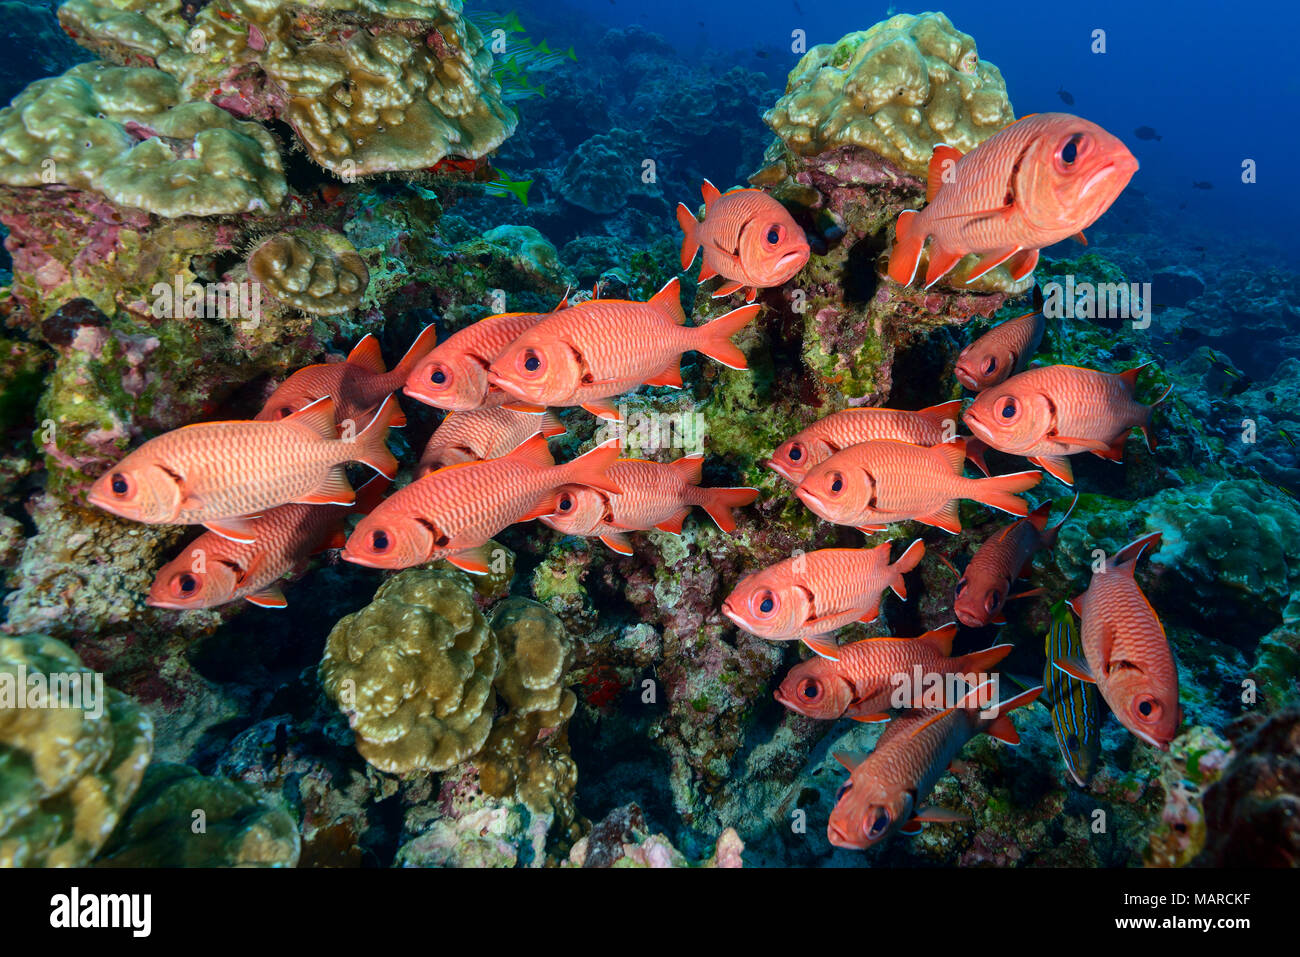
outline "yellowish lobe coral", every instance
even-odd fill
[[[149,767],[137,797],[100,861],[111,867],[296,867],[302,849],[295,819],[278,799],[270,801],[253,785],[218,777],[205,777],[186,765],[156,764]]]
[[[98,685],[105,692],[98,718],[92,699],[79,698],[87,707],[52,706],[50,701],[34,701],[35,687],[71,689],[74,675],[84,689],[96,689],[95,676],[65,644],[44,636],[29,635],[15,638],[0,638],[0,867],[43,866],[83,866],[91,860],[107,840],[138,787],[153,750],[153,727],[150,718],[121,692]]]
[[[908,172],[924,177],[934,147],[943,142],[965,153],[1015,119],[1001,74],[993,64],[979,59],[972,37],[955,29],[943,12],[918,15],[899,14],[864,31],[849,34],[836,43],[811,48],[790,73],[786,92],[763,118],[792,151],[808,157],[837,147],[855,145],[868,149]]]
[[[261,243],[248,258],[248,274],[277,300],[312,315],[331,316],[347,312],[359,306],[369,282],[369,271],[363,259],[346,237],[334,231],[300,231],[276,234]]]
[[[237,120],[224,110],[205,102],[185,102],[177,82],[167,74],[153,69],[87,63],[73,67],[62,76],[36,81],[0,113],[0,183],[24,188],[60,184],[98,192],[114,202],[169,218],[259,212],[278,207],[287,191],[276,141],[261,125]]]
[[[326,694],[348,714],[360,755],[375,768],[395,774],[446,770],[480,751],[489,736],[495,702],[492,684],[498,665],[497,639],[474,603],[472,587],[463,573],[437,568],[408,570],[384,582],[370,605],[340,620],[331,632],[319,671]]]
[[[139,0],[70,0],[59,9],[63,27],[83,45],[119,62],[147,62],[175,76],[189,97],[223,102],[224,96],[261,116],[263,110],[288,122],[316,163],[344,176],[427,169],[448,155],[479,159],[514,133],[518,117],[506,107],[492,72],[492,57],[476,27],[463,19],[460,0],[333,0],[309,5],[258,0],[214,0],[187,23],[176,0],[155,4]],[[267,88],[248,101],[241,89],[263,76]]]

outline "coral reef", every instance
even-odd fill
[[[321,683],[329,697],[348,715],[360,754],[378,769],[395,774],[446,770],[481,750],[492,727],[494,700],[492,685],[499,663],[498,641],[474,603],[468,577],[456,571],[412,569],[390,579],[379,588],[372,603],[341,620],[331,632],[320,668]]]
[[[311,315],[332,316],[355,309],[361,302],[369,282],[369,272],[364,261],[346,237],[334,232],[302,232],[275,234],[262,243],[248,256],[248,274],[276,299]]]
[[[108,839],[135,793],[152,753],[153,727],[148,717],[124,694],[96,683],[96,677],[65,644],[44,636],[29,635],[0,639],[0,795],[0,867],[85,866]]]

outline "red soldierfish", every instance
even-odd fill
[[[801,640],[817,654],[832,660],[838,658],[838,646],[826,636],[855,621],[872,622],[878,617],[882,591],[890,588],[901,598],[907,598],[903,576],[917,566],[926,551],[920,539],[913,542],[894,565],[890,563],[891,544],[887,542],[872,548],[855,549],[849,548],[823,549],[786,559],[743,578],[723,602],[721,611],[747,632],[769,640]]]
[[[1014,595],[1010,594],[1016,580],[1027,573],[1037,550],[1054,548],[1061,528],[1069,514],[1049,530],[1047,523],[1052,503],[1048,500],[1024,518],[1003,528],[983,543],[967,565],[956,587],[954,610],[962,624],[973,628],[1006,623],[1001,611],[1008,600],[1039,594],[1039,590],[1033,589]]]
[[[657,529],[679,535],[684,521],[694,506],[702,507],[722,531],[731,532],[737,527],[731,509],[751,504],[758,496],[758,490],[750,488],[701,488],[703,455],[687,455],[670,464],[641,460],[621,459],[608,469],[608,475],[624,490],[618,494],[609,494],[590,487],[564,486],[555,493],[552,514],[542,519],[543,523],[566,534],[599,538],[607,546],[620,554],[629,555],[633,552],[625,531]]]
[[[342,429],[350,421],[357,430],[371,418],[386,397],[401,387],[416,364],[433,348],[436,341],[436,329],[431,324],[423,330],[393,371],[386,371],[377,338],[369,334],[355,346],[345,362],[311,365],[294,372],[272,394],[256,417],[256,421],[274,421],[285,417],[326,396],[334,397],[337,422]],[[406,423],[399,411],[391,425],[396,428]]]
[[[356,500],[343,468],[347,462],[361,462],[391,479],[397,474],[397,462],[385,444],[388,427],[397,410],[397,399],[390,394],[369,424],[353,438],[337,438],[333,399],[324,398],[279,421],[226,421],[189,425],[151,439],[101,476],[87,493],[90,503],[122,517],[150,524],[203,524],[217,533],[235,528],[230,519],[256,515],[285,503],[351,505]],[[232,538],[246,537],[242,531],[232,530]]]
[[[303,568],[313,553],[345,545],[344,525],[351,512],[365,513],[378,505],[390,482],[378,475],[356,491],[356,503],[352,509],[331,506],[290,504],[275,508],[254,519],[246,520],[242,526],[253,541],[235,541],[213,532],[205,532],[186,547],[181,554],[159,571],[145,603],[155,607],[184,610],[214,607],[243,598],[260,607],[282,608],[288,604],[277,582]]]
[[[1133,577],[1136,563],[1147,547],[1159,544],[1163,533],[1156,532],[1136,540],[1104,563],[1103,571],[1094,573],[1089,589],[1068,603],[1081,620],[1081,641],[1086,661],[1058,658],[1055,665],[1073,677],[1094,683],[1121,724],[1147,743],[1167,751],[1181,720],[1178,675],[1168,640],[1158,617]]]
[[[782,204],[759,189],[736,189],[723,194],[706,179],[701,189],[706,207],[706,217],[701,223],[686,205],[678,204],[677,218],[685,234],[681,254],[682,270],[689,270],[701,248],[705,254],[699,281],[703,282],[717,275],[728,280],[712,294],[717,299],[744,290],[748,303],[755,300],[758,289],[781,286],[797,275],[810,258],[810,247],[805,235]]]
[[[881,408],[853,408],[833,413],[815,422],[778,446],[773,455],[765,464],[790,482],[799,484],[811,468],[826,460],[834,453],[869,440],[892,439],[916,445],[933,446],[955,437],[962,404],[961,400],[955,400],[914,412]]]
[[[489,381],[522,401],[542,406],[581,405],[600,415],[608,410],[593,401],[631,391],[628,383],[681,386],[680,359],[684,352],[699,351],[734,369],[747,369],[746,357],[729,339],[757,315],[760,305],[745,306],[699,327],[686,327],[678,280],[673,279],[648,302],[589,300],[552,314],[520,337],[490,364]]]
[[[1024,371],[1038,349],[1044,333],[1045,323],[1041,313],[1029,313],[999,324],[966,347],[959,356],[953,374],[963,386],[972,391],[978,392],[1004,381],[1013,374]]]
[[[955,533],[961,530],[958,509],[959,499],[968,498],[1021,517],[1028,512],[1027,505],[1014,494],[1026,491],[1040,482],[1043,474],[1034,470],[981,479],[968,479],[962,474],[965,443],[961,438],[928,448],[891,440],[872,440],[836,453],[810,471],[794,492],[818,516],[833,523],[855,526],[866,532],[880,531],[891,522],[915,520]]]
[[[911,680],[919,667],[921,674],[946,674],[981,675],[989,671],[1013,649],[1013,644],[1000,644],[986,650],[955,658],[950,657],[952,641],[959,627],[953,623],[913,638],[875,637],[840,646],[837,651],[838,662],[816,657],[802,662],[792,668],[775,693],[776,700],[795,712],[814,718],[832,720],[847,716],[859,721],[871,722],[888,720],[900,682]]]
[[[925,284],[928,289],[970,252],[982,255],[966,281],[971,281],[1005,262],[1014,280],[1022,279],[1035,269],[1039,249],[1076,235],[1096,221],[1110,206],[1138,168],[1137,160],[1118,139],[1093,123],[1068,114],[1044,113],[1022,117],[963,156],[954,148],[940,144],[931,158],[927,187],[928,204],[919,212],[908,210],[900,214],[888,269],[889,277],[904,286],[913,282],[927,238],[931,240]]]
[[[996,715],[987,715],[979,703],[993,679],[973,691],[953,707],[941,712],[910,711],[890,722],[870,755],[840,752],[834,755],[851,774],[828,820],[828,841],[838,847],[865,850],[879,843],[896,829],[906,834],[918,833],[923,822],[944,823],[966,820],[969,815],[938,807],[921,806],[939,780],[970,739],[982,732],[1011,745],[1019,744],[1019,736],[1007,713],[1034,701],[1043,690],[1039,686],[993,706]]]
[[[390,497],[359,523],[344,548],[343,559],[374,568],[400,569],[445,558],[458,567],[475,574],[487,574],[492,560],[484,545],[507,526],[551,513],[556,488],[568,484],[590,485],[615,494],[622,490],[606,473],[619,454],[619,442],[608,442],[565,464],[555,466],[544,437],[539,433],[502,458],[448,466],[423,476]]]
[[[988,445],[1005,453],[1023,455],[1068,485],[1073,483],[1073,472],[1067,456],[1087,451],[1118,462],[1122,460],[1126,438],[1131,428],[1140,427],[1150,448],[1156,447],[1151,429],[1152,411],[1168,396],[1168,392],[1151,406],[1144,406],[1134,399],[1137,376],[1145,364],[1116,375],[1064,364],[1037,368],[1013,376],[997,386],[982,391],[962,416],[973,432]]]
[[[430,352],[409,373],[403,391],[409,396],[434,407],[456,411],[466,411],[483,407],[497,407],[511,401],[511,397],[489,385],[487,370],[491,362],[514,341],[544,318],[546,314],[512,313],[487,317],[458,331]]]
[[[428,442],[416,470],[417,478],[448,465],[491,459],[506,455],[539,431],[547,438],[564,434],[566,430],[554,415],[548,412],[533,413],[516,411],[502,407],[491,407],[447,414]]]

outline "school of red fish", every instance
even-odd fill
[[[748,365],[732,337],[760,313],[757,292],[792,281],[810,258],[808,239],[786,208],[760,189],[721,192],[706,180],[704,218],[680,205],[683,270],[704,253],[700,282],[721,277],[715,298],[743,292],[748,304],[698,326],[687,325],[677,278],[646,302],[599,299],[560,303],[552,312],[499,314],[471,324],[440,343],[429,326],[390,372],[372,335],[362,340],[344,361],[300,368],[277,387],[255,419],[191,424],[146,441],[95,481],[87,499],[113,514],[142,523],[202,525],[206,530],[157,574],[148,604],[175,610],[208,608],[243,599],[267,608],[287,605],[279,582],[302,572],[315,552],[338,547],[344,560],[379,569],[401,569],[443,559],[475,575],[492,569],[491,539],[512,524],[537,520],[565,534],[594,538],[622,556],[634,553],[630,532],[657,529],[676,534],[696,506],[726,533],[736,529],[733,511],[756,501],[757,488],[702,488],[702,454],[666,463],[620,458],[618,441],[604,443],[564,464],[553,461],[547,440],[566,431],[553,409],[580,407],[602,419],[619,419],[616,398],[644,386],[682,387],[681,357],[694,351],[735,370]],[[1032,587],[1014,592],[1039,551],[1052,549],[1065,518],[1048,528],[1050,501],[1032,509],[1021,496],[1044,480],[1038,468],[991,476],[983,455],[988,449],[1019,456],[1072,486],[1071,456],[1086,452],[1119,462],[1131,429],[1140,427],[1150,447],[1152,410],[1135,399],[1139,368],[1114,373],[1063,365],[1029,367],[1044,335],[1044,317],[1031,313],[1000,324],[961,351],[954,377],[976,396],[964,412],[961,398],[918,411],[858,407],[828,414],[778,446],[766,464],[817,517],[870,534],[907,521],[960,533],[959,502],[971,499],[1017,519],[984,542],[961,573],[953,597],[953,616],[970,629],[1003,622],[1006,602],[1038,594]],[[816,654],[790,670],[774,695],[787,709],[812,718],[890,722],[871,754],[836,754],[850,774],[827,824],[830,843],[858,850],[961,814],[923,803],[967,741],[982,732],[1014,745],[1019,739],[1007,713],[1036,699],[1040,687],[1003,699],[994,669],[1013,648],[1008,643],[953,657],[956,622],[913,638],[877,637],[838,646],[833,634],[849,624],[877,620],[885,591],[907,599],[905,579],[927,553],[919,538],[892,561],[890,544],[803,552],[742,578],[719,609],[740,628],[766,640],[802,642]],[[1017,121],[965,155],[941,145],[932,157],[925,208],[900,214],[887,276],[909,286],[928,255],[924,284],[933,285],[969,254],[980,256],[967,282],[1006,262],[1015,278],[1032,273],[1042,247],[1081,232],[1108,208],[1138,167],[1130,152],[1105,130],[1068,114],[1040,114]],[[1082,656],[1054,661],[1056,669],[1095,686],[1123,726],[1151,746],[1167,749],[1181,719],[1177,671],[1161,622],[1133,578],[1138,557],[1161,541],[1157,531],[1105,560],[1070,607],[1081,617]],[[384,497],[400,466],[385,444],[388,428],[405,425],[398,392],[446,412],[407,484]],[[363,465],[379,474],[354,492],[347,466]],[[965,475],[967,459],[982,475]]]

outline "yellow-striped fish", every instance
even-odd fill
[[[1052,664],[1057,658],[1083,655],[1076,619],[1063,603],[1052,608],[1052,623],[1045,642],[1046,662],[1043,681],[1046,690],[1040,700],[1050,708],[1056,738],[1067,771],[1076,784],[1085,788],[1096,768],[1101,748],[1100,730],[1104,717],[1101,698],[1096,685],[1076,679]]]

